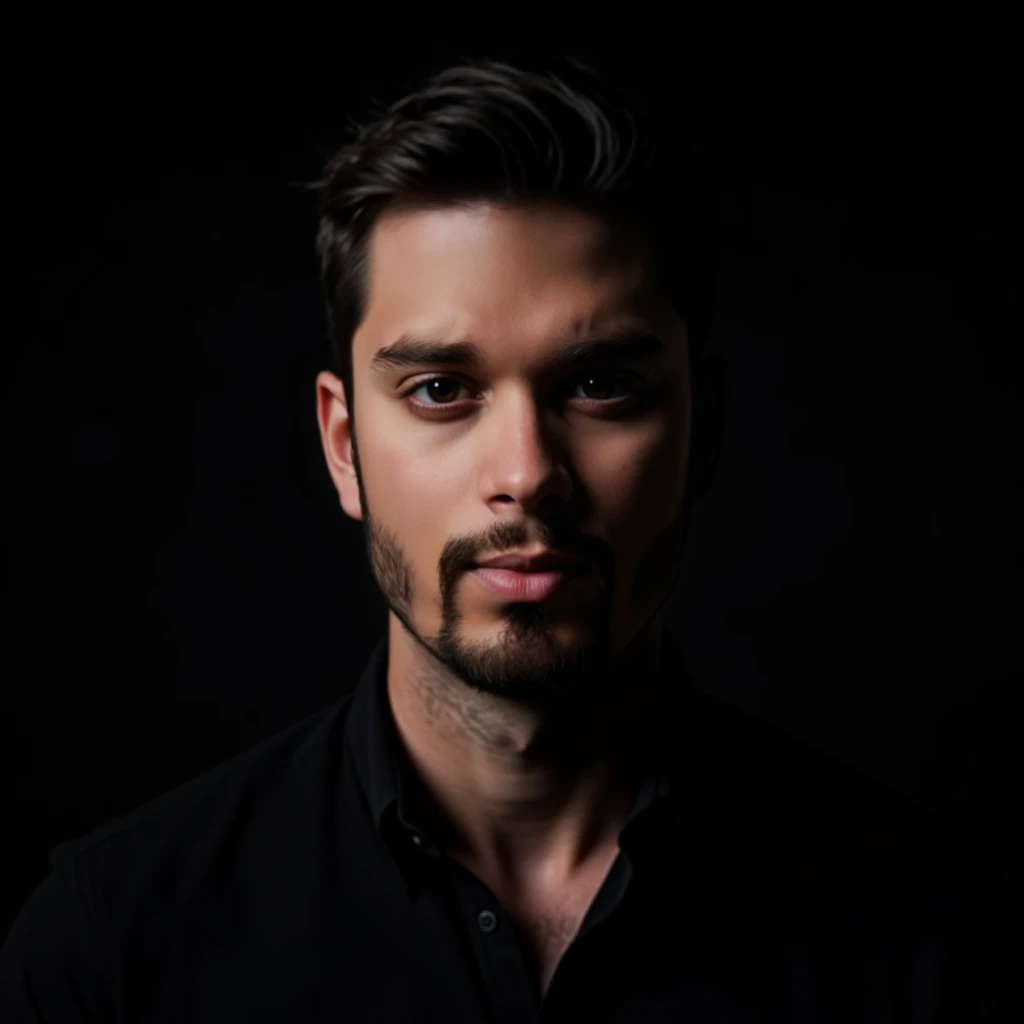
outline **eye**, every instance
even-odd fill
[[[622,398],[622,394],[607,394],[607,392],[614,392],[618,386],[620,393],[624,385],[628,385],[631,379],[628,375],[603,372],[588,372],[575,379],[579,381],[578,387],[597,392],[597,396],[582,396],[589,401],[605,402]],[[626,395],[635,395],[638,389],[634,386],[632,392],[626,386]]]
[[[429,402],[423,403],[417,402],[412,403],[416,405],[434,406],[441,407],[451,404],[451,400],[455,398],[459,387],[466,387],[453,378],[436,376],[422,381],[404,392],[400,397],[405,398],[425,389],[429,397],[443,399],[439,403]]]
[[[565,390],[569,393],[579,388],[596,394],[577,396],[590,407],[618,410],[630,404],[643,393],[643,382],[631,374],[608,371],[587,371],[572,379],[572,385]],[[456,404],[460,387],[470,391],[467,386],[454,377],[434,376],[419,381],[399,396],[406,401],[418,392],[424,392],[427,401],[416,400],[408,404],[424,411],[444,410]]]

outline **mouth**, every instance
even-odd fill
[[[510,601],[529,602],[544,600],[565,586],[566,583],[583,575],[585,571],[579,568],[567,566],[561,568],[536,571],[524,571],[502,568],[493,568],[486,566],[475,566],[471,571],[471,575],[486,588]]]

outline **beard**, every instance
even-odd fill
[[[500,628],[482,638],[467,637],[459,597],[466,580],[467,557],[482,548],[459,541],[448,545],[439,560],[438,575],[441,603],[441,622],[436,634],[422,633],[412,622],[413,597],[417,587],[415,571],[397,536],[374,518],[367,501],[354,433],[353,458],[359,488],[367,559],[385,602],[411,638],[428,654],[428,663],[443,665],[456,678],[476,691],[537,706],[579,710],[581,705],[598,702],[619,684],[635,663],[636,651],[675,586],[690,520],[690,502],[688,493],[672,521],[652,538],[635,570],[630,601],[649,612],[621,650],[612,650],[612,621],[616,576],[614,562],[601,551],[588,551],[597,567],[588,574],[588,583],[577,581],[569,586],[590,587],[576,608],[567,609],[564,601],[553,606],[541,601],[504,604]],[[522,524],[509,522],[498,527],[490,547],[498,549],[524,545],[534,539]],[[541,533],[544,545],[578,551],[580,544],[560,543],[559,535]]]

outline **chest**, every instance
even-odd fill
[[[526,919],[516,919],[515,923],[529,971],[538,984],[541,996],[547,991],[559,963],[577,933],[586,913],[585,909],[580,912],[553,913],[549,911]]]
[[[610,869],[608,864],[556,892],[532,899],[515,901],[502,901],[517,932],[527,965],[539,987],[541,997],[547,991],[559,963],[576,936]]]

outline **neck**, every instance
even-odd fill
[[[542,717],[536,709],[476,691],[427,667],[405,663],[410,647],[389,660],[388,691],[397,729],[408,758],[408,788],[411,807],[443,851],[507,888],[537,887],[566,881],[617,848],[617,836],[636,796],[644,766],[645,741],[652,721],[647,713],[658,684],[660,664],[660,629],[656,626],[651,635],[631,644],[630,658],[617,660],[615,686],[602,689],[603,698],[556,720]]]

